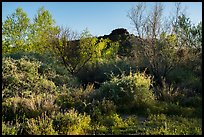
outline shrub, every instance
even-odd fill
[[[57,133],[53,128],[52,123],[53,125],[53,120],[47,116],[47,115],[43,113],[43,114],[36,119],[32,118],[27,120],[26,130],[29,135],[57,135]]]
[[[105,82],[104,83],[100,89],[99,96],[104,97],[110,100],[114,100],[112,101],[119,107],[124,106],[124,104],[127,108],[136,107],[134,106],[140,107],[138,106],[152,105],[155,99],[153,93],[151,89],[150,91],[151,82],[151,78],[144,73],[140,73],[138,72],[134,74],[131,73],[127,76],[122,75],[119,79],[119,77],[111,77],[113,78],[109,81]]]
[[[100,121],[98,121],[97,125],[95,125],[93,126],[94,134],[120,134],[121,131],[119,130],[126,127],[127,125],[120,116],[116,113],[111,113],[110,115],[102,116],[101,117]]]
[[[97,124],[93,124],[95,125],[92,125],[92,130],[91,131],[93,135],[104,135],[108,133],[108,128],[106,126]]]
[[[112,114],[105,117],[103,121],[101,121],[102,124],[110,128],[111,127],[123,127],[124,125],[124,123],[121,117],[116,113],[112,113]]]
[[[3,57],[2,76],[2,90],[3,98],[12,97],[18,96],[28,98],[26,97],[30,97],[31,94],[39,94],[45,92],[43,93],[50,94],[56,94],[58,87],[56,86],[61,86],[66,83],[66,86],[73,85],[73,87],[77,85],[77,83],[76,79],[69,77],[67,77],[64,75],[57,74],[55,70],[54,70],[49,66],[38,61],[34,60],[33,61],[25,57],[26,58],[21,58],[17,60],[13,59],[9,57]],[[57,80],[60,79],[60,81]]]
[[[83,87],[77,88],[67,88],[65,85],[61,87],[62,88],[59,90],[63,92],[60,92],[56,100],[56,104],[59,105],[60,109],[64,110],[74,108],[78,110],[76,111],[82,112],[84,111],[86,106],[87,106],[87,103],[91,95],[94,90],[93,85],[87,85],[85,89],[81,88]]]
[[[196,72],[195,74],[192,69],[184,68],[185,67],[181,67],[179,68],[174,69],[176,70],[172,70],[167,77],[167,78],[170,82],[175,83],[181,87],[182,88],[187,88],[193,90],[194,90],[198,93],[201,93],[202,89],[202,78],[201,80],[200,76],[196,76]]]
[[[182,89],[177,87],[173,84],[169,84],[166,82],[167,81],[163,79],[161,82],[162,82],[162,87],[157,86],[155,87],[154,88],[154,92],[156,93],[157,97],[158,100],[160,101],[164,101],[169,103],[180,102],[181,102],[182,99],[186,97],[185,93]]]
[[[69,74],[68,73],[63,66],[61,66],[57,64],[43,64],[38,68],[38,72],[41,76],[42,74],[44,78],[49,80],[55,83],[56,86],[67,85],[65,86],[71,87],[75,87],[79,86],[79,84],[77,78],[74,77]]]
[[[53,122],[55,130],[58,131],[59,134],[66,135],[72,135],[87,134],[89,130],[90,126],[90,122],[91,120],[89,115],[83,114],[79,114],[76,110],[72,109],[67,112],[63,113],[59,113],[54,117],[54,121]]]
[[[106,115],[104,114],[108,115],[112,113],[116,112],[116,106],[113,101],[104,99],[100,102],[102,103],[99,103],[99,107],[103,115]]]
[[[137,116],[133,115],[129,115],[128,117],[124,119],[124,122],[129,126],[134,126],[139,124],[139,120]]]
[[[89,114],[91,116],[91,120],[93,121],[94,124],[96,122],[97,124],[97,121],[101,121],[103,119],[103,115],[104,116],[110,115],[116,112],[116,106],[113,101],[109,100],[108,100],[104,98],[104,99],[100,101],[98,100],[92,100],[92,102],[88,103],[88,104],[85,109],[85,112]]]
[[[3,73],[2,84],[3,88],[2,89],[3,93],[3,97],[16,97],[14,96],[28,97],[26,92],[29,91],[33,91],[30,93],[34,94],[38,94],[38,93],[43,91],[46,93],[51,93],[56,92],[56,87],[54,83],[53,82],[46,79],[39,75],[38,70],[38,69],[41,64],[40,62],[32,61],[30,61],[24,58],[18,59],[20,60],[15,60],[11,58],[3,58],[3,70],[2,75]]]
[[[58,106],[54,103],[56,97],[50,94],[43,94],[41,95],[33,96],[30,98],[23,98],[19,97],[7,98],[2,104],[2,113],[4,116],[6,120],[14,120],[16,116],[17,115],[22,118],[25,115],[26,118],[35,118],[41,114],[41,113],[46,112],[49,114],[54,111],[56,111],[58,110]]]
[[[18,135],[20,125],[19,124],[17,125],[12,125],[12,123],[8,122],[6,124],[3,120],[2,123],[2,135]]]

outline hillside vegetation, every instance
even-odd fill
[[[202,22],[194,26],[185,14],[178,12],[173,19],[171,28],[162,28],[168,22],[162,22],[159,15],[162,14],[162,6],[156,4],[151,15],[146,17],[140,12],[145,10],[144,5],[141,3],[129,11],[128,16],[135,24],[137,35],[131,34],[124,28],[119,28],[114,30],[108,35],[97,37],[92,36],[87,29],[80,34],[74,33],[71,29],[56,26],[51,14],[42,7],[38,11],[32,23],[23,10],[19,8],[3,22],[2,27],[2,128],[2,135],[9,135],[105,135],[113,135],[125,134],[138,135],[202,135],[202,78],[201,74],[202,52]],[[149,21],[142,25],[142,20],[138,24],[137,14],[141,15]],[[150,30],[145,32],[145,26],[146,24]],[[144,29],[140,29],[143,25]],[[132,12],[135,10],[139,12]]]

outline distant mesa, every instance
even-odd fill
[[[121,28],[119,28],[114,30],[108,35],[129,35],[129,31],[128,33],[127,29]]]

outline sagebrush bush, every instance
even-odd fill
[[[104,98],[103,100],[97,100],[93,99],[92,102],[87,103],[86,107],[85,108],[85,112],[90,115],[92,122],[94,123],[96,122],[97,124],[97,121],[101,121],[103,119],[103,115],[104,116],[110,115],[116,112],[116,108],[117,106],[115,105],[113,101],[109,100],[108,100]]]
[[[150,76],[145,75],[145,73],[140,73],[138,72],[133,74],[131,73],[127,76],[123,75],[119,78],[114,76],[110,81],[104,82],[100,89],[99,88],[100,92],[98,96],[104,97],[108,99],[113,101],[117,106],[122,106],[126,105],[129,108],[136,106],[134,105],[138,106],[142,105],[142,106],[151,104],[154,102],[155,98],[151,89],[150,88],[150,87],[152,83]]]
[[[3,63],[2,68],[3,66],[3,70],[2,75],[3,73],[2,82],[2,87],[3,97],[15,97],[13,96],[27,97],[25,92],[29,91],[33,91],[30,93],[35,94],[39,94],[40,92],[51,93],[56,92],[56,86],[53,82],[48,80],[44,78],[38,73],[38,69],[41,64],[40,62],[32,61],[30,61],[24,58],[18,59],[20,60],[15,60],[11,58],[3,58]]]
[[[2,104],[2,112],[6,120],[14,120],[16,116],[17,115],[22,118],[24,116],[27,118],[35,118],[41,114],[42,113],[46,112],[49,114],[51,114],[51,112],[59,110],[59,108],[55,103],[56,96],[49,94],[40,94],[42,95],[33,96],[29,98],[23,98],[19,97],[7,98]]]
[[[33,118],[27,120],[26,125],[26,131],[28,134],[29,135],[57,135],[57,133],[53,128],[53,120],[50,118],[44,113],[42,113],[42,115],[35,119]]]
[[[92,92],[94,91],[93,84],[89,85],[87,85],[85,89],[83,87],[77,88],[67,88],[66,86],[62,86],[60,90],[61,92],[59,93],[55,103],[61,108],[59,109],[65,110],[73,108],[77,109],[77,111],[82,112],[85,110],[87,104],[91,97]]]
[[[54,119],[53,124],[54,124],[54,128],[59,134],[64,135],[72,135],[87,134],[90,129],[90,124],[91,120],[89,115],[85,114],[86,113],[82,114],[78,113],[75,109],[70,109],[70,110],[64,113],[59,113],[52,119]]]
[[[31,60],[27,58],[21,58],[17,60],[13,59],[9,57],[3,57],[2,62],[3,60],[2,69],[2,90],[3,98],[10,97],[20,96],[21,97],[28,97],[32,94],[37,94],[44,93],[49,94],[54,94],[58,91],[58,87],[59,87],[65,84],[67,86],[72,85],[73,87],[77,85],[76,79],[72,78],[68,76],[57,74],[55,70],[54,70],[48,66],[46,68],[42,68],[42,66],[47,66],[41,62],[35,60]],[[59,78],[62,81],[58,81]]]

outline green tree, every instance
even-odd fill
[[[178,44],[183,47],[187,47],[194,48],[200,50],[202,47],[202,22],[198,23],[197,25],[193,25],[191,22],[190,17],[189,19],[186,15],[182,14],[182,15],[178,17],[178,21],[176,22],[174,26],[175,28],[175,33],[177,36]]]
[[[28,50],[29,41],[30,27],[30,20],[27,16],[27,15],[23,10],[22,8],[17,8],[15,12],[9,16],[7,16],[7,19],[3,22],[2,27],[2,45],[3,53],[15,52],[17,50]]]
[[[48,48],[49,44],[49,40],[50,34],[55,34],[59,32],[59,30],[57,26],[55,26],[55,21],[52,17],[51,13],[47,10],[44,9],[44,7],[40,7],[42,8],[39,8],[37,14],[34,19],[34,22],[32,26],[32,41],[35,51],[42,53]]]
[[[185,54],[186,58],[185,61],[183,61],[181,65],[187,69],[192,70],[197,73],[198,76],[201,76],[202,55],[202,22],[200,22],[196,25],[193,25],[190,19],[186,15],[182,14],[183,15],[179,16],[177,21],[175,24],[175,34],[177,37],[176,42],[177,40],[177,45],[181,52],[182,51],[189,54]]]
[[[69,73],[73,74],[71,75],[76,75],[84,66],[88,64],[90,65],[99,62],[104,60],[102,59],[109,59],[116,55],[118,45],[115,43],[111,43],[111,41],[107,39],[105,40],[94,37],[90,34],[88,30],[84,30],[79,36],[78,34],[73,32],[68,28],[62,28],[61,27],[60,32],[61,33],[55,34],[50,38],[50,44],[55,54],[61,61],[67,69]]]
[[[37,14],[34,19],[33,23],[31,23],[29,18],[28,18],[26,13],[24,12],[22,8],[17,8],[15,12],[9,16],[7,18],[3,23],[2,26],[2,37],[3,53],[6,53],[15,52],[19,50],[28,51],[32,51],[40,53],[44,53],[45,50],[48,49],[49,44],[49,40],[50,34],[55,34],[59,32],[59,30],[57,26],[55,26],[55,22],[52,18],[52,16],[49,11],[44,9],[44,7],[40,7],[37,13]]]
[[[78,34],[70,30],[72,29],[61,27],[59,33],[57,34],[53,34],[51,38],[50,36],[50,43],[52,50],[62,63],[67,69],[69,73],[73,75],[77,73],[84,65],[85,64],[90,60],[92,55],[88,53],[92,51],[88,49],[82,49],[86,47],[84,47],[80,48],[80,43]],[[84,43],[84,45],[88,44],[92,44],[87,42],[88,43]],[[83,51],[84,53],[81,52]],[[90,40],[89,42],[91,42]],[[82,58],[83,56],[83,60]]]

